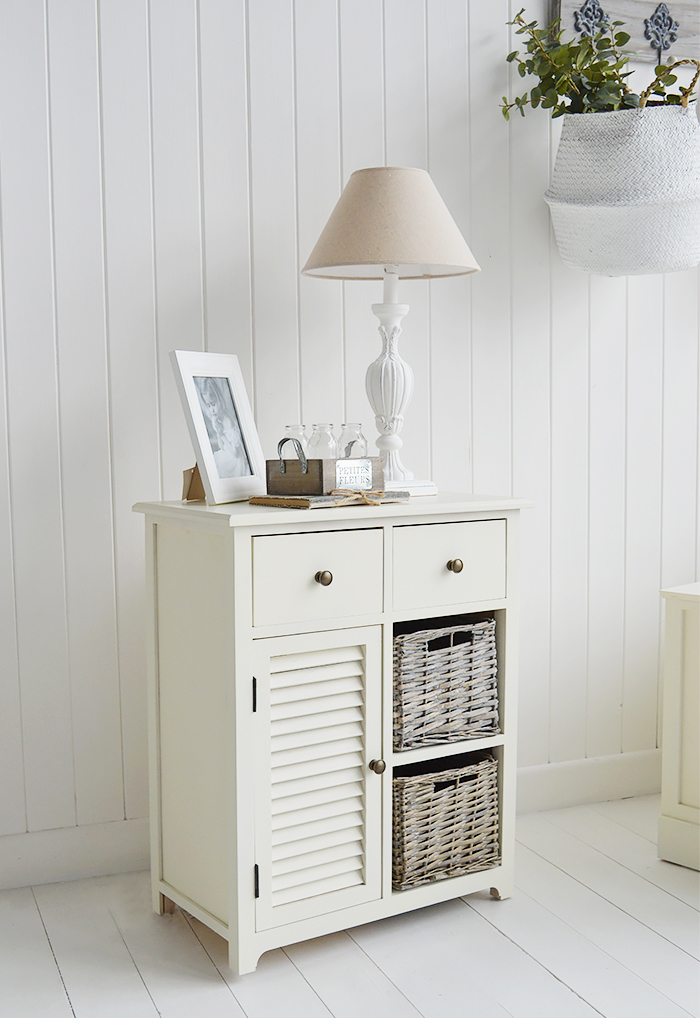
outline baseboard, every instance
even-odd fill
[[[611,756],[519,768],[517,776],[517,808],[519,813],[533,812],[641,795],[659,793],[661,785],[661,752],[657,749],[619,754]]]
[[[137,819],[10,835],[0,837],[0,889],[5,889],[147,869],[149,865],[149,835],[147,819]]]

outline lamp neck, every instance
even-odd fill
[[[398,304],[398,276],[397,267],[393,265],[386,265],[384,267],[383,304]]]

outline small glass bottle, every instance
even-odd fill
[[[309,443],[309,457],[316,459],[332,459],[337,457],[337,444],[332,432],[333,424],[313,424],[313,431]]]
[[[285,425],[285,438],[294,439],[298,440],[302,447],[304,454],[308,456],[309,446],[304,424]],[[298,458],[294,446],[290,443],[284,446],[284,458]]]
[[[367,442],[362,433],[360,424],[343,424],[341,433],[338,443],[338,458],[363,458],[367,456],[368,447]]]

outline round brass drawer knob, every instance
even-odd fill
[[[369,762],[369,768],[373,771],[378,774],[382,774],[386,769],[386,764],[384,760],[379,759],[379,760],[374,759]]]
[[[455,573],[460,573],[463,569],[463,561],[458,558],[447,562],[447,569]]]
[[[332,583],[333,577],[332,573],[328,570],[323,570],[325,571],[320,571],[315,574],[315,581],[324,586],[328,586]]]

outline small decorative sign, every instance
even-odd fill
[[[372,486],[372,460],[368,459],[336,459],[336,488],[344,488],[356,490],[370,490]]]

